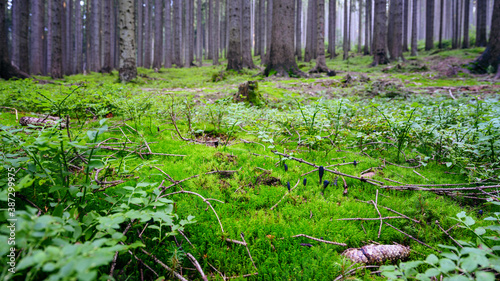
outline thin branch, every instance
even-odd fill
[[[342,274],[338,276],[333,280],[336,281],[343,279],[348,276],[352,274],[354,272],[359,269],[372,268],[377,268],[380,266],[371,265],[367,265],[369,266],[363,266],[357,267],[348,271],[342,275]]]
[[[381,219],[385,220],[386,219],[401,219],[406,217],[400,216],[387,216],[389,217],[367,218],[345,218],[335,219],[338,221],[373,221],[377,220],[377,221]]]
[[[242,232],[240,235],[244,243],[252,263],[255,269],[258,271],[258,270],[253,259],[249,250],[248,245],[245,240],[244,238],[244,234]]]
[[[399,232],[405,235],[411,239],[419,243],[436,251],[440,253],[442,252],[432,247],[421,241],[406,233],[397,228],[386,222],[383,222],[387,225]]]
[[[186,255],[190,260],[195,267],[197,269],[201,276],[204,281],[208,281],[208,280],[200,265],[196,259],[191,253],[187,252]]]
[[[176,181],[172,184],[167,187],[163,188],[166,189],[168,189],[179,184],[183,182],[191,179],[196,178],[202,175],[206,175],[218,173],[235,173],[239,171],[235,170],[225,170],[221,171],[218,170],[214,171],[213,171],[202,174],[195,175],[181,180],[180,181]]]
[[[280,200],[273,206],[272,206],[270,210],[272,210],[277,207],[278,204],[288,195],[296,188],[297,188],[300,181],[300,179],[299,179],[296,184],[290,191],[286,192]]]
[[[443,229],[438,220],[435,221],[435,222],[442,231],[455,243],[460,247],[463,248],[463,246],[450,235],[447,231]]]
[[[343,243],[329,241],[321,239],[320,239],[310,236],[303,234],[297,234],[299,235],[292,236],[292,238],[301,237],[305,237],[312,240],[324,243],[336,245],[341,246],[347,247],[347,244]]]
[[[153,258],[154,261],[159,264],[170,272],[172,272],[175,276],[176,277],[180,280],[184,281],[188,281],[189,280],[185,278],[181,275],[169,267],[160,260],[157,258],[152,254],[141,248],[141,251],[147,255]]]
[[[404,186],[381,186],[380,188],[386,189],[399,190],[405,190],[426,191],[437,192],[454,191],[458,191],[477,190],[490,189],[495,188],[499,188],[500,186],[500,185],[480,186],[474,187],[470,187],[448,188],[423,188],[422,186],[410,185],[406,185]]]

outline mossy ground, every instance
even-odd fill
[[[83,107],[89,107],[98,118],[110,117],[109,124],[119,125],[123,120],[137,131],[126,129],[125,133],[132,142],[148,142],[153,152],[180,154],[186,157],[148,156],[144,159],[119,154],[110,167],[117,169],[121,159],[119,174],[132,174],[139,177],[105,191],[111,197],[122,187],[140,182],[162,182],[166,177],[154,167],[158,167],[176,181],[215,170],[237,170],[232,176],[205,175],[182,183],[167,191],[189,190],[224,202],[211,201],[224,227],[223,234],[214,214],[199,197],[183,194],[170,196],[176,203],[175,209],[180,218],[195,215],[197,223],[187,226],[186,233],[194,247],[190,246],[180,235],[175,236],[182,246],[180,250],[172,238],[159,245],[151,239],[158,235],[156,231],[148,230],[141,236],[146,246],[168,265],[175,250],[192,253],[198,260],[206,273],[214,280],[222,279],[209,263],[227,276],[260,273],[249,279],[272,280],[331,280],[346,271],[350,264],[339,255],[347,248],[291,236],[305,234],[327,240],[345,243],[350,247],[359,247],[373,241],[383,244],[400,243],[412,247],[411,259],[420,259],[433,251],[384,224],[378,239],[379,221],[336,221],[342,218],[377,218],[378,214],[372,205],[361,202],[375,200],[378,187],[378,203],[422,222],[418,224],[403,218],[389,221],[395,227],[432,246],[451,243],[450,239],[434,224],[437,219],[446,230],[456,223],[451,217],[463,210],[475,215],[480,208],[486,214],[492,210],[476,201],[416,191],[391,191],[353,179],[345,178],[349,194],[343,195],[343,180],[338,178],[338,187],[333,184],[336,176],[327,172],[323,178],[331,183],[324,191],[317,172],[301,176],[314,168],[291,160],[285,160],[270,151],[277,150],[322,166],[357,161],[358,165],[338,166],[338,172],[358,176],[364,170],[383,166],[383,159],[403,165],[415,165],[396,160],[397,149],[383,145],[348,148],[361,142],[368,142],[376,132],[382,132],[372,140],[388,139],[390,128],[375,110],[369,112],[369,101],[385,104],[388,113],[391,105],[403,111],[417,98],[419,102],[451,104],[452,108],[459,108],[461,102],[470,104],[473,98],[498,97],[498,83],[481,76],[462,74],[452,77],[445,77],[430,68],[422,73],[382,72],[387,66],[368,67],[372,57],[354,55],[346,62],[339,57],[327,61],[329,67],[340,73],[334,77],[282,79],[254,77],[260,70],[246,70],[241,73],[226,73],[224,81],[211,82],[212,75],[224,71],[224,65],[185,69],[161,69],[157,74],[153,70],[139,69],[139,77],[127,85],[117,83],[117,73],[69,76],[45,85],[32,80],[0,82],[0,105],[18,108],[21,116],[36,112],[54,114],[54,106],[44,103],[38,92],[59,101],[78,85],[85,84],[71,98],[73,105],[82,104],[68,112],[84,129],[99,126],[96,121],[83,124],[92,117]],[[411,169],[388,165],[377,171],[374,179],[389,183],[385,179],[414,184],[442,184],[467,182],[471,180],[455,165],[451,167],[438,160],[425,160],[426,166],[416,169]],[[177,123],[183,135],[191,137],[182,100],[193,103],[194,110],[202,112],[193,120],[193,131],[215,131],[234,136],[230,144],[214,147],[182,141],[176,134],[167,113],[170,95],[178,100],[176,112]],[[258,80],[261,93],[270,101],[265,108],[236,107],[235,111],[227,103],[218,108],[214,102],[237,92],[237,85],[248,80]],[[335,148],[321,137],[331,136],[337,103],[341,99],[352,115],[343,112],[339,124],[339,140]],[[325,100],[333,101],[321,108],[334,112],[321,118],[332,121],[329,126],[317,125],[310,126],[314,104]],[[398,87],[396,97],[386,98],[379,92],[370,91],[375,81],[388,80]],[[449,51],[434,54],[442,58],[453,57],[472,59],[481,49]],[[421,159],[422,151],[411,142],[418,143],[418,136],[411,135],[404,149],[409,159]],[[447,91],[428,87],[454,87],[484,85],[484,91],[458,90],[454,92],[459,101],[452,101]],[[257,269],[253,268],[245,247],[226,242],[225,238],[240,240],[240,232],[244,234]],[[371,81],[342,85],[342,79],[348,74],[356,76],[364,72]],[[200,278],[186,257],[182,262],[182,273],[193,279]],[[16,125],[15,115],[7,109],[0,113],[1,125]],[[309,106],[305,124],[296,124],[301,118],[295,100]],[[102,203],[86,208],[106,210],[110,206],[101,192],[90,195],[103,199]],[[277,185],[268,185],[257,182],[264,177],[264,170],[279,181]],[[220,126],[208,114],[210,108],[224,111]],[[124,270],[130,279],[138,280],[139,276],[134,262]],[[297,182],[299,186],[274,209],[269,209],[287,193],[287,181],[293,188]],[[124,141],[122,132],[113,130],[99,137],[99,142],[113,136]],[[421,52],[419,57],[408,59],[422,65],[429,65],[425,56],[430,53]],[[369,280],[382,278],[361,269],[357,276]],[[467,239],[463,230],[455,228],[450,232],[456,239]],[[146,257],[140,256],[159,273],[164,270]],[[129,257],[124,255],[117,260],[121,268],[127,264]],[[304,72],[313,67],[314,63],[298,63]],[[383,216],[395,216],[392,212],[379,208]],[[405,113],[392,112],[401,120],[406,120]],[[277,112],[284,114],[283,121],[270,121],[281,116]],[[146,269],[145,273],[149,280],[154,276]],[[435,150],[427,153],[439,157]],[[102,149],[99,154],[110,154]],[[307,186],[301,183],[307,177]]]

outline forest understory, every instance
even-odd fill
[[[493,79],[494,74],[472,75],[465,64],[475,59],[485,48],[421,52],[418,57],[405,56],[407,60],[369,68],[373,57],[356,55],[325,61],[337,75],[314,74],[301,78],[262,77],[262,69],[225,71],[225,60],[221,65],[185,68],[138,69],[138,77],[127,84],[119,83],[118,72],[82,74],[56,79],[40,76],[22,80],[0,81],[0,186],[0,199],[16,210],[15,252],[8,243],[0,243],[0,262],[8,264],[14,252],[16,274],[5,268],[0,273],[2,280],[245,280],[376,280],[395,279],[441,280],[498,280],[500,272],[500,160],[500,82]],[[250,103],[238,93],[239,86],[249,81],[257,82]],[[14,234],[6,227],[11,210],[2,213],[1,239],[7,241]],[[306,73],[316,65],[314,60],[309,63],[298,62],[299,69]],[[26,117],[40,118],[25,127]],[[370,252],[380,243],[382,252]],[[353,255],[366,259],[359,263]]]

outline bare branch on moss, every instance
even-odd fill
[[[302,234],[297,234],[299,235],[292,236],[292,238],[301,237],[305,237],[312,240],[328,244],[331,244],[341,246],[347,247],[347,244],[343,243],[336,242],[330,241],[325,240],[316,238],[308,235]]]

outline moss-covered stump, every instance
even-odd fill
[[[244,102],[248,103],[252,105],[261,105],[265,102],[262,96],[258,91],[258,82],[256,81],[248,81],[244,83],[239,85],[238,89],[238,93],[235,94],[233,98],[234,102]]]

